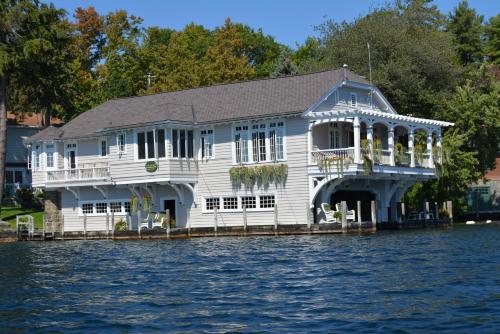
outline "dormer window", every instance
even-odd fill
[[[350,98],[350,104],[352,107],[356,107],[357,105],[357,94],[355,93],[351,93]]]

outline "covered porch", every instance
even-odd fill
[[[309,126],[309,164],[314,165],[326,160],[336,160],[340,159],[355,164],[362,164],[367,160],[371,161],[373,165],[414,168],[434,168],[437,163],[442,164],[442,151],[441,126],[451,125],[451,123],[417,118],[368,110],[354,110],[334,115],[325,112],[313,116]]]

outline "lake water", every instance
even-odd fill
[[[95,332],[116,333],[120,332],[225,333],[240,332],[247,333],[408,332],[499,333],[500,326],[500,225],[484,225],[410,231],[384,232],[373,235],[346,235],[228,238],[214,238],[150,241],[95,241],[31,242],[0,244],[0,332],[65,333]]]

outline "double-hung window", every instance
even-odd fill
[[[213,158],[213,131],[214,130],[211,129],[207,130],[203,130],[202,129],[200,138],[201,154],[202,158],[205,159]]]
[[[36,145],[33,150],[32,153],[32,165],[35,171],[39,171],[40,169],[40,146],[38,145]]]
[[[274,161],[279,160],[283,160],[284,158],[283,130],[284,124],[283,122],[274,122],[270,124],[270,129],[269,133],[270,141],[270,146],[271,160]]]
[[[252,127],[252,135],[253,157],[253,162],[267,161],[266,142],[266,124],[254,124]]]
[[[194,134],[193,130],[179,129],[172,129],[172,158],[194,158]]]
[[[47,144],[45,145],[46,157],[46,165],[47,169],[53,169],[54,167],[55,144]]]
[[[108,155],[108,151],[107,140],[105,139],[101,139],[100,142],[100,156],[102,157],[106,157]]]
[[[117,135],[117,139],[118,153],[121,154],[125,153],[126,145],[126,136],[124,133],[120,133]]]
[[[154,131],[152,129],[151,131],[139,132],[137,133],[138,157],[139,160],[147,159],[164,158],[165,156],[165,129],[158,129]]]
[[[247,140],[248,132],[248,126],[237,126],[235,129],[234,141],[235,145],[235,149],[236,163],[245,163],[249,161],[248,152],[248,144]]]

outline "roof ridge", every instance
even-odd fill
[[[274,77],[267,77],[251,79],[225,83],[217,83],[209,85],[188,88],[184,88],[170,91],[166,91],[141,95],[137,95],[112,98],[106,101],[122,100],[127,99],[141,97],[152,96],[185,91],[207,88],[232,85],[238,84],[272,80],[281,79],[311,75],[328,72],[340,71],[342,68],[333,69],[321,70],[311,72],[289,75]],[[346,69],[350,72],[361,77],[363,77],[348,69]]]

